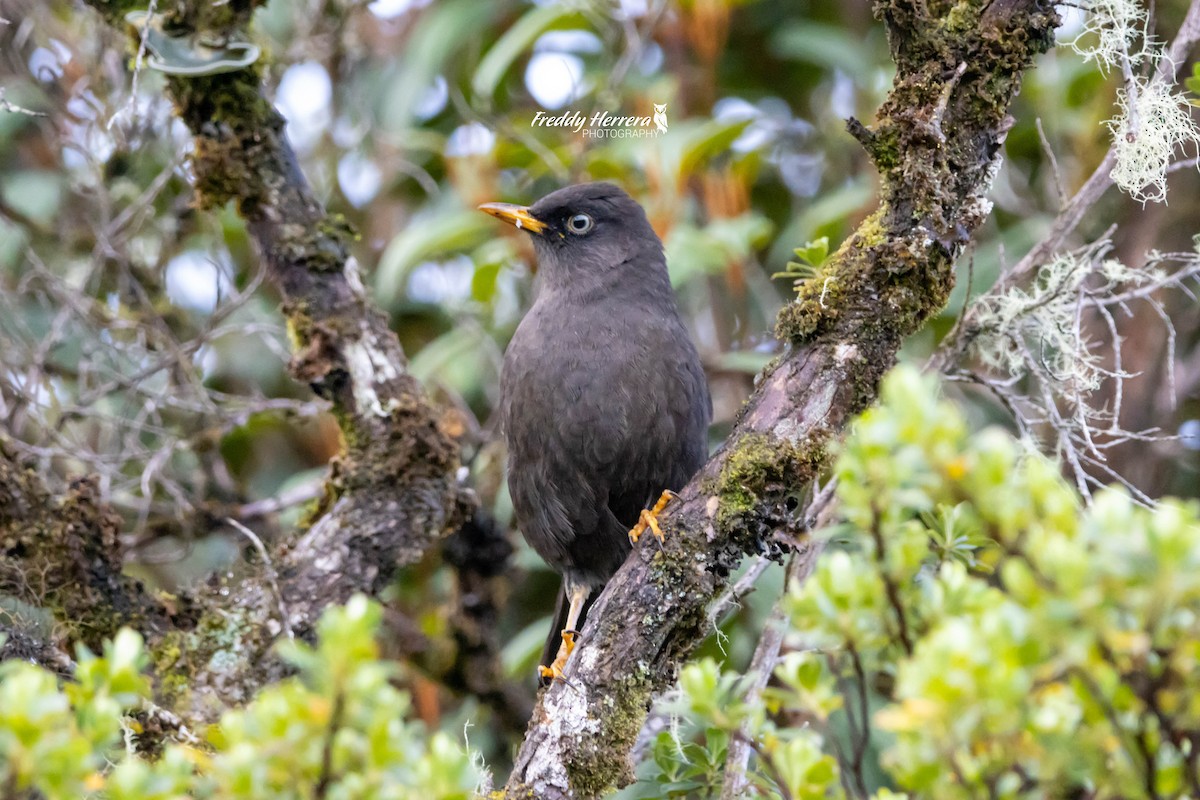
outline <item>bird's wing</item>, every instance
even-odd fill
[[[707,454],[707,431],[711,417],[711,399],[699,358],[680,325],[676,330],[669,329],[658,337],[642,332],[652,344],[647,352],[638,354],[640,361],[628,368],[639,376],[631,385],[632,396],[617,406],[622,410],[620,445],[610,464],[608,505],[617,519],[627,528],[635,523],[641,510],[654,502],[664,489],[679,490],[704,462]],[[656,344],[655,338],[662,338],[673,343],[674,353]]]
[[[580,327],[558,319],[538,325],[538,342],[515,337],[506,355],[502,390],[504,419],[510,451],[509,487],[526,539],[550,565],[561,571],[584,563],[603,581],[623,560],[629,548],[626,534],[642,509],[665,489],[679,489],[704,460],[711,405],[698,357],[676,316],[635,315],[635,329],[592,320]]]

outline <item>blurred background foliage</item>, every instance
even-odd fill
[[[272,0],[257,13],[256,36],[267,57],[266,79],[315,192],[359,232],[354,247],[375,302],[389,313],[411,363],[438,403],[455,413],[464,454],[484,508],[511,528],[493,411],[502,353],[534,291],[533,253],[524,236],[473,210],[484,201],[529,202],[565,184],[594,179],[616,180],[642,202],[666,245],[673,283],[707,369],[716,404],[712,445],[723,439],[756,374],[778,349],[770,334],[775,312],[792,291],[789,280],[776,280],[800,245],[827,236],[831,251],[874,205],[874,170],[843,126],[850,115],[869,122],[892,79],[887,43],[865,0],[630,0],[570,3],[458,0]],[[127,40],[70,2],[0,0],[0,82],[6,102],[37,113],[0,112],[0,422],[16,448],[54,482],[97,472],[106,496],[129,518],[130,570],[169,589],[237,565],[245,543],[221,522],[235,516],[269,540],[294,527],[341,443],[325,408],[287,375],[287,336],[241,222],[231,207],[212,215],[192,209],[186,132],[171,116],[159,73],[143,68],[133,76]],[[905,347],[905,359],[920,363],[952,327],[969,291],[978,294],[1042,235],[1061,205],[1103,158],[1117,81],[1062,47],[1042,58],[1024,82],[994,190],[995,211],[961,262],[959,286],[942,317]],[[1200,494],[1200,318],[1194,300],[1182,294],[1168,303],[1175,320],[1180,403],[1165,390],[1168,332],[1137,312],[1119,322],[1139,377],[1127,385],[1125,428],[1184,433],[1183,439],[1131,443],[1111,453],[1111,465],[1151,496]],[[1113,224],[1117,255],[1137,265],[1148,249],[1191,250],[1200,193],[1195,169],[1173,174],[1170,205],[1141,205],[1112,192],[1082,226],[1077,244],[1103,235]],[[532,664],[546,630],[557,579],[522,545],[508,574],[512,592],[502,621],[506,670],[532,693]],[[457,698],[413,671],[404,676],[420,718],[448,730],[474,719],[473,742],[501,766],[518,731],[493,724],[473,698]],[[392,598],[435,640],[446,631],[454,579],[435,554],[403,576]],[[530,124],[536,111],[648,115],[665,102],[670,130],[657,138],[612,139]],[[783,575],[771,571],[704,652],[744,668]],[[980,393],[954,390],[973,427],[1008,422],[1001,408]],[[1154,23],[1166,36],[1179,25],[1186,3],[1167,0],[1156,5]],[[1080,15],[1064,6],[1064,41],[1079,33]]]

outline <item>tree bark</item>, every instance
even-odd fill
[[[1026,67],[1050,46],[1057,17],[1046,0],[878,1],[874,11],[887,25],[898,75],[873,129],[851,119],[850,127],[880,171],[880,206],[802,288],[778,318],[777,333],[788,349],[764,374],[729,439],[663,516],[668,543],[638,547],[595,604],[567,678],[542,694],[506,790],[511,797],[596,797],[631,778],[628,755],[654,694],[671,684],[680,665],[712,629],[707,610],[746,553],[782,553],[803,530],[802,495],[851,417],[871,402],[902,341],[942,307],[952,289],[954,260],[991,208],[985,197],[1009,123],[1008,109]],[[457,449],[411,375],[385,318],[369,304],[347,245],[350,232],[316,202],[283,135],[283,122],[261,93],[259,71],[254,69],[167,81],[171,98],[195,137],[194,169],[198,196],[209,207],[235,200],[282,296],[294,342],[293,374],[331,402],[346,440],[315,522],[297,541],[285,543],[257,566],[262,573],[175,603],[151,597],[119,573],[119,547],[108,539],[89,539],[112,515],[90,495],[60,507],[67,519],[79,508],[86,525],[61,525],[63,547],[46,548],[60,588],[79,578],[96,581],[83,605],[61,593],[51,610],[82,641],[128,623],[148,635],[161,702],[191,725],[248,699],[257,688],[282,674],[268,648],[281,635],[309,636],[322,609],[359,591],[377,595],[401,565],[412,562],[465,517],[473,498],[457,481]],[[255,3],[172,3],[173,29],[229,34],[245,26]],[[29,527],[0,505],[0,546],[15,565],[30,563]],[[53,504],[11,461],[2,463],[14,493],[4,502]],[[117,27],[130,4],[113,0],[87,1]],[[97,556],[88,543],[112,544],[106,556]]]
[[[594,605],[565,677],[542,694],[505,790],[509,797],[591,798],[632,780],[628,756],[654,695],[671,684],[680,665],[712,629],[706,610],[745,554],[777,549],[781,534],[802,535],[798,495],[825,465],[829,447],[855,414],[875,399],[880,378],[893,363],[901,342],[944,305],[953,285],[953,261],[991,209],[985,196],[998,166],[1000,148],[1011,122],[1007,111],[1033,58],[1050,47],[1058,18],[1051,3],[1038,0],[907,2],[877,2],[874,14],[886,23],[898,76],[873,129],[850,119],[849,130],[863,144],[881,174],[880,206],[799,291],[799,297],[780,312],[776,333],[788,344],[785,354],[764,374],[727,442],[684,490],[663,519],[668,541],[661,551],[652,544],[637,548]]]
[[[241,703],[284,670],[269,650],[279,636],[310,637],[321,611],[359,592],[378,595],[400,567],[414,562],[467,518],[475,503],[473,493],[459,481],[459,447],[444,429],[418,381],[406,372],[406,359],[385,315],[371,305],[347,245],[354,233],[339,218],[327,214],[303,177],[284,132],[284,121],[262,93],[259,65],[231,72],[167,80],[176,112],[194,135],[193,169],[199,205],[214,209],[234,200],[281,296],[293,344],[292,375],[331,403],[345,441],[345,451],[333,464],[323,499],[303,535],[282,545],[256,566],[260,574],[208,586],[194,597],[167,603],[144,592],[139,583],[120,575],[119,517],[99,503],[95,492],[63,499],[57,511],[83,520],[53,529],[63,535],[46,537],[44,528],[0,511],[0,542],[5,559],[0,591],[20,577],[44,571],[54,579],[40,598],[67,629],[67,639],[94,646],[125,624],[145,634],[154,663],[160,702],[193,725],[211,719],[226,706]],[[256,3],[171,3],[169,31],[205,33],[217,41],[247,26]],[[11,462],[3,462],[0,483],[43,512],[56,508],[37,481]],[[124,14],[136,5],[115,0],[88,0],[115,28],[125,28]]]

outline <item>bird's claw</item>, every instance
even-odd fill
[[[651,509],[643,509],[640,513],[638,522],[628,533],[631,544],[636,544],[648,528],[660,545],[665,541],[665,537],[657,518],[671,501],[678,496],[674,491],[664,490],[659,499]]]
[[[564,674],[556,659],[555,663],[549,666],[539,666],[539,677],[540,681],[543,686],[549,685],[557,680],[565,680]]]
[[[665,537],[654,513],[652,510],[644,509],[640,513],[638,522],[629,533],[629,539],[632,544],[636,544],[648,528],[655,538],[661,543],[665,541]]]
[[[566,681],[564,671],[568,658],[575,648],[575,638],[578,632],[571,630],[561,631],[562,643],[557,656],[550,666],[539,666],[539,678],[544,686],[555,681]]]

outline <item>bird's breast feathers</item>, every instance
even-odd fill
[[[533,337],[515,336],[506,355],[501,389],[509,438],[540,450],[551,444],[557,450],[576,454],[595,465],[619,462],[642,441],[675,442],[697,396],[704,391],[702,374],[689,341],[685,353],[678,352],[680,340],[659,319],[620,327],[615,324],[546,326],[544,319],[534,326]]]

